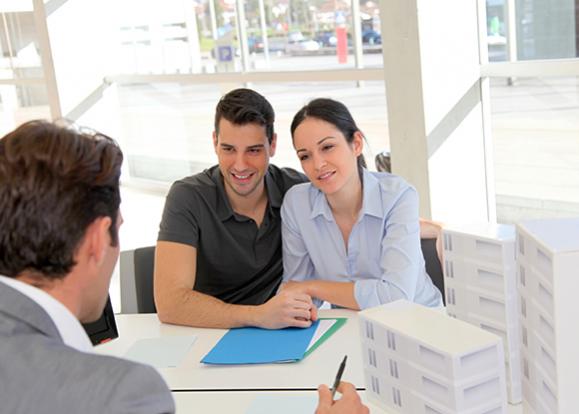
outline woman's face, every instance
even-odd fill
[[[295,129],[293,137],[293,144],[304,171],[312,183],[328,196],[339,191],[347,184],[357,177],[357,157],[362,153],[363,140],[361,132],[355,132],[353,142],[349,144],[341,131],[332,124],[316,118],[308,117]]]

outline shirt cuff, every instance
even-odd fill
[[[363,279],[355,281],[354,290],[354,296],[361,310],[372,307],[391,302],[398,299],[404,299],[409,300],[404,293],[394,285],[388,283],[380,279]]]
[[[361,310],[372,307],[377,306],[381,304],[377,293],[377,286],[378,280],[368,279],[364,279],[360,280],[357,280],[354,285],[354,296]]]

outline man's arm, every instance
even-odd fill
[[[155,301],[159,318],[162,322],[189,326],[219,328],[227,328],[247,326],[255,326],[272,329],[276,329],[290,326],[299,327],[307,327],[311,325],[311,321],[316,319],[316,311],[311,299],[308,295],[300,292],[284,292],[275,296],[265,303],[257,306],[228,304],[214,297],[193,290],[196,274],[197,249],[191,246],[179,243],[158,241],[156,248],[154,286]]]

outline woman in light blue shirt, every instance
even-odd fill
[[[418,209],[418,196],[416,190],[400,177],[386,173],[377,173],[366,170],[362,153],[364,138],[348,110],[342,103],[329,99],[315,99],[300,110],[294,117],[291,127],[293,143],[304,171],[311,182],[294,186],[286,193],[281,211],[282,223],[284,277],[282,288],[301,291],[320,301],[327,301],[335,305],[355,309],[363,309],[399,299],[404,299],[429,306],[442,306],[441,294],[426,273],[420,243]]]

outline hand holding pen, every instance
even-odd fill
[[[339,367],[333,386],[332,391],[325,385],[320,385],[318,389],[319,397],[319,404],[315,414],[368,414],[369,410],[361,401],[359,396],[353,384],[346,382],[342,382],[341,378],[345,368],[347,357],[344,357]],[[335,401],[333,399],[336,389],[342,396],[340,399]]]
[[[340,365],[332,387],[331,396],[333,400],[334,397],[337,389],[341,381],[341,378],[343,374],[345,367],[347,359],[347,355],[345,355]]]

